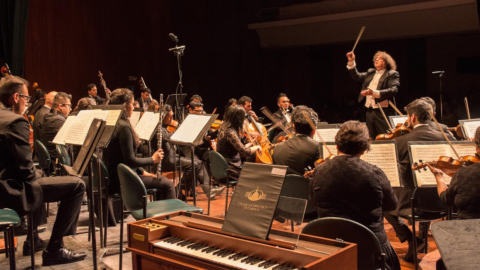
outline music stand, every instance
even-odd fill
[[[177,108],[182,108],[180,107],[184,106],[184,101],[187,95],[187,93],[182,93],[180,94],[172,94],[168,95],[167,100],[166,98],[165,104],[167,104],[171,106],[173,108],[175,108],[175,115],[177,115]],[[183,117],[179,117],[179,119],[183,120]],[[183,115],[184,114],[180,115],[183,116]],[[179,121],[182,122],[184,121]]]

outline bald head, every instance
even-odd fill
[[[58,93],[56,91],[52,91],[50,92],[46,95],[45,104],[46,105],[50,107],[51,109],[53,106],[53,102],[55,97]]]

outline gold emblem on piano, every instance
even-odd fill
[[[140,234],[134,233],[133,234],[133,239],[139,241],[144,242],[145,240],[145,236]]]
[[[250,192],[246,192],[246,194],[245,196],[251,201],[257,201],[263,199],[265,199],[267,195],[261,190],[260,191],[258,186],[257,185],[257,189]]]

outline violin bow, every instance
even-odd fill
[[[464,100],[466,110],[468,119],[470,120],[471,119],[470,114],[468,102],[467,97],[465,97]]]
[[[441,132],[443,135],[445,139],[448,143],[457,157],[458,160],[460,161],[461,158],[457,152],[448,138],[438,122],[431,111],[427,111],[435,122],[438,128]]]
[[[378,103],[377,102],[378,107],[380,110],[383,116],[389,127],[392,132],[393,130],[393,129],[390,123],[383,110],[382,106]]]
[[[290,134],[291,132],[286,129],[286,128],[281,121],[274,117],[267,107],[263,107],[259,110],[266,116],[271,120],[274,124],[270,129],[277,127],[280,127],[285,133]]]
[[[393,109],[394,108],[395,111],[405,119],[403,120],[407,120],[407,119],[393,103],[389,100],[390,107],[391,105]]]
[[[330,157],[332,154],[330,150],[320,134],[318,133],[315,125],[312,120],[310,116],[306,111],[302,111],[302,114],[305,118],[308,123],[312,129],[313,130],[315,130],[315,134],[319,137],[322,143],[325,147],[329,153]]]

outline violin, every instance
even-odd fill
[[[419,170],[423,168],[426,171],[427,164],[429,164],[440,169],[447,175],[451,177],[456,173],[456,171],[462,167],[471,165],[480,162],[480,160],[477,156],[473,156],[467,155],[469,156],[464,156],[459,159],[455,159],[451,157],[441,156],[437,161],[427,162],[422,162],[422,160],[419,160],[420,163],[415,162],[412,166],[412,170]]]
[[[5,63],[5,65],[0,68],[0,71],[3,77],[7,77],[12,75],[12,73],[7,63]]]
[[[179,126],[179,122],[175,120],[171,119],[173,120],[168,124],[167,125],[167,129],[169,132],[173,132],[176,131]]]
[[[379,108],[382,113],[382,114],[390,129],[386,134],[380,134],[376,136],[375,140],[391,140],[411,132],[413,130],[408,126],[408,122],[405,117],[391,101],[389,101],[390,106],[393,108],[406,120],[404,124],[400,124],[400,123],[396,125],[395,129],[393,129],[384,112],[381,106],[379,106]]]
[[[210,129],[212,131],[217,131],[219,129],[223,122],[222,121],[217,119],[211,126]]]
[[[308,178],[312,176],[316,168],[322,164],[329,160],[333,159],[335,156],[336,155],[330,154],[329,156],[324,159],[320,158],[314,162],[314,166],[315,168],[313,170],[310,166],[307,168],[305,168],[305,172],[303,176],[304,178]]]

